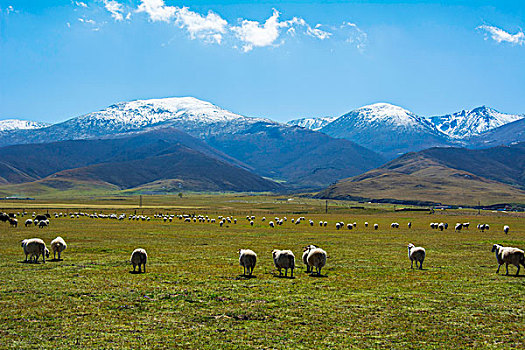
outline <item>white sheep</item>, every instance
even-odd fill
[[[438,227],[440,230],[441,231],[443,231],[445,227],[444,224],[445,223],[440,223],[439,222]]]
[[[38,224],[39,228],[48,227],[49,225],[49,221],[47,220],[42,220],[38,222]]]
[[[67,247],[67,245],[63,238],[62,239],[59,235],[58,237],[51,241],[51,247],[54,254],[54,259],[56,259],[56,253],[58,253],[58,260],[61,260],[61,252],[65,250]]]
[[[306,266],[306,271],[307,273],[311,272],[311,269],[307,261],[308,254],[309,254],[311,250],[317,248],[315,245],[309,245],[303,248],[303,253],[302,258],[303,262]]]
[[[137,248],[132,252],[131,256],[130,261],[133,266],[133,272],[135,272],[135,269],[138,264],[138,272],[146,272],[146,268],[147,256],[146,250],[141,248]],[[143,271],[141,271],[141,266],[143,266]]]
[[[416,269],[419,261],[419,269],[423,270],[422,269],[422,265],[425,258],[426,252],[424,248],[420,247],[416,247],[411,243],[409,244],[408,245],[408,256],[411,262],[411,268],[413,268],[413,264],[415,260],[416,262]]]
[[[455,227],[455,231],[461,231],[462,227],[463,229],[463,224],[461,223],[456,223]]]
[[[511,228],[507,225],[506,224],[503,228],[504,233],[507,234],[508,234],[508,233],[510,229]]]
[[[347,224],[347,229],[352,230],[354,226],[352,225],[354,224]]]
[[[374,230],[378,230],[379,226],[378,224],[374,224]]]
[[[281,269],[285,268],[285,276],[287,276],[288,269],[291,269],[291,276],[293,279],[293,271],[295,267],[295,257],[292,251],[288,250],[272,250],[272,254],[275,266],[279,271],[279,275],[282,276]]]
[[[321,274],[321,269],[325,266],[327,258],[327,252],[320,248],[316,248],[311,250],[310,251],[307,258],[307,262],[313,274],[313,268],[315,267],[318,276],[322,275]]]
[[[269,226],[273,228],[274,227],[275,227],[274,223],[275,222],[271,221],[269,222]]]
[[[523,250],[517,248],[511,247],[504,247],[495,243],[492,248],[492,252],[495,252],[498,264],[498,268],[496,273],[499,273],[500,268],[503,263],[507,264],[506,265],[506,275],[508,275],[508,265],[511,264],[517,267],[516,277],[519,275],[520,268],[520,264],[525,267],[525,254]]]
[[[243,275],[246,275],[246,272],[248,272],[248,276],[251,276],[257,260],[257,256],[255,252],[249,249],[239,249],[238,254],[239,252],[239,262],[242,267],[243,267],[244,271],[243,270]]]
[[[24,253],[26,257],[25,259],[26,263],[28,255],[30,255],[30,261],[33,261],[33,258],[35,258],[34,263],[38,262],[39,255],[43,255],[42,256],[43,263],[45,263],[45,257],[49,258],[50,253],[45,244],[44,241],[38,238],[34,238],[30,239],[26,239],[21,242],[21,246],[23,247]]]
[[[368,227],[368,222],[366,222],[364,223],[365,227]]]
[[[32,226],[33,224],[33,220],[31,219],[27,219],[25,222],[25,227]]]

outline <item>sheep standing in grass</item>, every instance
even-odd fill
[[[307,273],[311,272],[311,269],[307,261],[308,254],[309,254],[311,250],[317,248],[315,245],[309,245],[303,248],[303,253],[302,258],[303,262],[306,266],[306,271]]]
[[[374,224],[374,230],[378,230],[379,226],[378,224]]]
[[[511,228],[507,225],[506,224],[503,228],[504,233],[507,234],[509,233],[510,229]]]
[[[459,231],[457,232],[461,231],[462,227],[463,229],[463,224],[459,223],[458,222],[455,226],[455,231]]]
[[[48,227],[49,225],[49,221],[47,220],[42,220],[38,222],[38,224],[39,228]]]
[[[28,227],[33,225],[33,220],[31,219],[27,219],[25,222],[25,227]]]
[[[412,227],[412,223],[410,222],[409,221],[407,225],[409,229]]]
[[[30,261],[33,261],[33,258],[35,258],[34,263],[38,262],[39,255],[43,255],[42,256],[43,263],[45,263],[45,257],[49,258],[50,253],[45,244],[43,240],[36,238],[26,239],[22,241],[21,245],[23,248],[25,256],[26,256],[25,261],[27,262],[28,255],[30,255]]]
[[[133,265],[133,272],[135,272],[135,269],[137,265],[138,267],[138,272],[146,272],[146,268],[147,256],[146,250],[141,248],[137,248],[132,252],[130,260],[132,265]],[[143,271],[141,271],[141,266],[143,266]]]
[[[285,268],[285,276],[287,276],[288,269],[291,269],[291,276],[293,279],[293,271],[295,267],[295,257],[292,251],[288,250],[272,250],[272,254],[275,266],[279,271],[279,275],[282,276],[282,272],[281,269]]]
[[[243,267],[244,271],[243,270],[243,275],[246,275],[246,272],[248,272],[248,276],[251,276],[257,260],[257,256],[256,253],[249,249],[239,249],[239,262],[242,267]]]
[[[422,270],[422,265],[424,261],[426,254],[426,252],[424,248],[420,247],[415,247],[411,242],[408,246],[408,256],[411,262],[411,269],[413,268],[413,264],[415,260],[416,262],[416,269],[419,261],[419,269]]]
[[[273,228],[275,226],[273,221],[270,221],[269,224],[269,226]]]
[[[310,251],[307,257],[307,259],[308,266],[309,266],[312,273],[313,273],[313,268],[315,267],[318,276],[322,275],[321,274],[321,269],[325,266],[327,258],[327,254],[323,249],[319,248],[315,248],[311,250]]]
[[[9,222],[12,227],[17,227],[18,223],[18,220],[15,218],[9,218]]]
[[[67,245],[63,238],[59,237],[57,237],[53,240],[51,242],[51,247],[54,255],[54,259],[56,259],[56,255],[58,252],[58,259],[61,260],[61,252],[65,250],[67,247]]]
[[[498,268],[496,273],[499,273],[500,268],[503,263],[507,264],[506,265],[506,275],[508,275],[508,265],[511,264],[517,267],[516,277],[519,275],[520,268],[520,264],[525,267],[525,254],[523,250],[517,248],[511,247],[504,247],[498,244],[494,244],[492,248],[492,252],[495,252],[498,264]]]

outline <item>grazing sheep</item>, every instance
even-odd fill
[[[409,244],[408,245],[408,256],[411,262],[411,270],[413,267],[413,262],[416,261],[416,269],[419,261],[419,269],[422,270],[422,265],[425,258],[426,252],[424,248],[420,247],[416,247],[411,243]]]
[[[279,275],[282,276],[281,269],[285,268],[285,276],[286,278],[288,269],[291,269],[291,276],[293,279],[293,271],[295,267],[295,257],[292,251],[288,250],[272,250],[272,254],[275,266],[279,271]]]
[[[341,224],[338,222],[338,224],[337,222],[335,226],[336,228],[338,231],[341,227]]]
[[[460,223],[456,223],[455,227],[455,231],[461,231],[462,227],[463,229],[463,224]]]
[[[399,223],[395,222],[393,223],[391,223],[391,228],[399,228]]]
[[[303,248],[303,253],[302,258],[303,262],[306,266],[306,271],[307,273],[311,272],[311,269],[307,261],[308,254],[309,254],[311,250],[317,248],[315,245],[309,245]]]
[[[50,253],[45,244],[43,240],[36,238],[26,239],[21,242],[21,246],[23,247],[24,253],[26,257],[25,259],[26,263],[28,255],[30,255],[30,261],[33,261],[33,258],[35,258],[34,263],[38,262],[39,255],[43,255],[42,256],[43,263],[45,263],[45,257],[49,258]]]
[[[51,247],[54,254],[54,259],[56,259],[56,253],[58,253],[58,259],[61,260],[61,252],[65,250],[67,247],[67,245],[63,238],[62,239],[59,235],[58,237],[51,241]]]
[[[412,227],[412,223],[410,222],[409,221],[407,225],[409,229]]]
[[[25,227],[32,226],[33,224],[33,220],[31,219],[27,219],[25,222]]]
[[[364,223],[365,227],[368,227],[368,222],[366,222]]]
[[[133,265],[133,272],[135,272],[135,269],[138,264],[138,271],[139,273],[144,272],[145,274],[146,270],[147,254],[145,249],[139,248],[137,248],[132,252],[130,260],[132,265]],[[143,266],[143,271],[141,271],[141,266]]]
[[[374,224],[374,230],[378,230],[379,225],[378,224]]]
[[[250,221],[250,225],[253,226],[254,224],[254,222],[252,221]]]
[[[313,273],[313,268],[315,267],[318,276],[322,275],[321,274],[321,269],[325,266],[327,258],[327,252],[320,248],[316,248],[311,250],[310,251],[307,257],[307,262],[310,267],[310,268]]]
[[[507,234],[508,234],[508,233],[510,229],[511,228],[507,225],[506,224],[503,228],[504,233]]]
[[[17,227],[18,223],[18,220],[15,218],[9,218],[9,222],[12,227]]]
[[[467,222],[462,224],[463,228],[468,229],[470,224],[471,223]]]
[[[274,227],[275,227],[274,223],[275,222],[271,221],[269,222],[269,226],[273,228]]]
[[[439,223],[438,226],[438,228],[441,230],[439,231],[443,231],[445,227],[443,223]]]
[[[239,249],[238,254],[239,252],[239,262],[242,267],[243,267],[244,271],[243,270],[243,275],[246,275],[246,272],[248,272],[248,276],[251,276],[257,260],[257,256],[256,253],[249,249]]]
[[[354,226],[352,225],[354,224],[347,224],[347,228],[350,230],[352,230]]]
[[[40,228],[41,228],[49,226],[49,221],[47,220],[42,220],[38,222],[39,229]]]
[[[495,252],[498,264],[498,268],[496,273],[499,273],[500,268],[503,263],[507,264],[506,265],[506,275],[508,275],[508,265],[511,264],[517,267],[516,277],[519,275],[520,268],[520,264],[525,267],[525,254],[523,250],[517,248],[511,247],[504,247],[498,244],[494,244],[492,248],[492,252]]]

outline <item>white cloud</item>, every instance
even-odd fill
[[[113,0],[104,0],[104,3],[106,10],[110,12],[112,17],[113,18],[117,21],[121,21],[124,19],[123,14],[123,5]]]
[[[97,23],[94,20],[90,19],[78,18],[78,22],[79,20],[81,23],[92,24],[90,25],[94,25]]]
[[[201,39],[209,43],[216,43],[221,44],[223,37],[227,30],[228,22],[218,15],[210,11],[208,13],[205,17],[195,12],[189,10],[187,6],[182,8],[176,8],[176,23],[182,28],[186,29],[190,35],[190,39]]]
[[[141,4],[138,7],[136,11],[140,13],[143,12],[148,14],[152,22],[159,21],[169,22],[175,15],[177,8],[172,6],[166,6],[163,0],[141,0]]]
[[[514,45],[525,45],[525,34],[522,30],[515,34],[511,34],[502,29],[493,26],[485,25],[481,25],[476,29],[485,31],[485,40],[487,40],[490,33],[490,38],[494,40],[499,43],[506,42],[510,43]]]
[[[366,45],[368,38],[367,34],[362,30],[355,24],[350,22],[344,22],[340,27],[341,32],[344,37],[346,42],[355,45],[358,50],[363,51]]]
[[[86,8],[88,7],[87,4],[81,1],[75,1],[75,3],[78,7],[82,7]]]
[[[262,47],[274,45],[280,34],[280,29],[290,26],[288,22],[279,22],[279,12],[274,9],[271,17],[267,19],[263,25],[256,21],[244,20],[242,21],[240,26],[234,26],[230,28],[234,33],[236,37],[244,43],[243,49],[246,53],[256,47]]]

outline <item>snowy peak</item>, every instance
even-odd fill
[[[15,119],[7,119],[3,120],[0,120],[0,132],[4,131],[19,130],[38,129],[46,127],[50,125],[46,123],[40,122],[30,121]]]
[[[112,105],[105,109],[98,112],[87,114],[75,119],[87,122],[92,121],[92,122],[101,121],[129,127],[138,128],[168,121],[178,120],[191,121],[201,123],[214,123],[227,122],[247,118],[240,115],[230,112],[212,104],[192,97],[171,98],[129,101]]]
[[[353,114],[360,117],[362,119],[372,123],[388,123],[397,126],[415,126],[421,124],[421,118],[409,111],[401,107],[387,103],[378,103],[361,107],[351,112]]]
[[[316,131],[319,130],[333,121],[339,117],[315,117],[313,118],[304,118],[292,120],[286,123],[289,125],[293,125],[297,126]]]
[[[482,106],[471,110],[463,110],[453,114],[442,116],[437,116],[429,118],[430,122],[434,124],[439,131],[454,139],[464,139],[479,135],[485,132],[515,121],[525,117],[522,115],[515,115],[502,113],[486,106]]]

